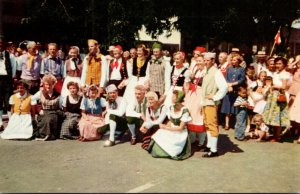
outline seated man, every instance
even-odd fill
[[[104,147],[110,147],[114,145],[115,145],[115,137],[116,131],[121,132],[121,136],[127,129],[127,125],[125,117],[126,106],[126,102],[122,97],[118,96],[118,90],[117,88],[113,83],[106,88],[107,96],[109,97],[107,98],[106,111],[104,112],[105,116],[105,125],[97,129],[101,136],[102,135],[109,130],[110,132],[109,139],[105,142]]]
[[[127,124],[132,136],[131,139],[131,145],[135,145],[136,143],[136,129],[139,129],[142,125],[145,120],[145,114],[147,107],[147,101],[145,97],[145,87],[142,85],[137,85],[135,88],[135,100],[133,100],[129,103],[127,108],[126,109],[126,116]]]

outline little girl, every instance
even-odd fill
[[[96,86],[92,85],[91,85],[88,90],[88,97],[86,97],[82,100],[80,108],[82,111],[82,116],[79,122],[79,128],[80,134],[79,141],[94,140],[98,140],[100,139],[100,135],[97,131],[98,128],[104,125],[104,120],[102,116],[102,105],[105,103],[98,97],[97,96],[98,92],[98,88]]]
[[[252,138],[257,138],[256,140],[257,142],[261,142],[268,139],[269,135],[269,130],[268,126],[264,123],[263,118],[264,117],[260,114],[256,114],[253,118],[253,121],[256,126],[254,132],[250,132],[249,135]]]

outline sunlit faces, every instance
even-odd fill
[[[276,65],[276,70],[278,71],[282,71],[285,67],[285,65],[284,65],[282,60],[278,60],[275,65]]]
[[[51,57],[56,57],[57,53],[58,49],[57,51],[57,46],[53,44],[49,44],[48,47],[48,52]]]
[[[227,60],[227,56],[229,55],[225,54],[227,53],[221,52],[218,57],[218,59],[220,64],[224,64]]]
[[[28,53],[31,55],[36,55],[37,46],[33,46],[29,48],[28,49]]]
[[[162,54],[162,51],[158,48],[154,48],[153,50],[153,54],[156,58],[160,58]]]
[[[210,67],[214,65],[214,59],[212,58],[205,57],[204,59],[204,63],[206,67]]]
[[[77,94],[79,90],[78,87],[77,87],[74,85],[70,85],[68,88],[69,91],[71,95],[76,95]]]
[[[137,56],[139,57],[143,57],[145,54],[143,48],[139,47],[141,48],[137,48]]]
[[[240,88],[238,92],[239,96],[243,97],[241,98],[246,98],[247,96],[247,89],[245,88]]]
[[[117,48],[116,48],[114,49],[113,50],[113,57],[119,59],[121,56],[122,58],[122,54],[121,51]]]
[[[261,71],[259,74],[259,77],[258,77],[260,81],[264,82],[267,76],[267,73],[265,71]]]
[[[154,97],[147,97],[147,99],[149,107],[153,107],[159,102],[157,101],[156,101]]]
[[[255,70],[253,69],[247,68],[246,73],[246,74],[249,78],[253,78],[255,74]]]
[[[176,64],[176,65],[181,64],[184,62],[183,57],[182,58],[181,54],[177,53],[179,54],[175,54],[173,58]]]
[[[132,58],[136,58],[137,56],[137,50],[135,48],[131,48],[133,49],[130,49],[130,57]]]
[[[89,98],[91,99],[95,99],[96,98],[98,94],[98,90],[97,89],[95,90],[89,90]]]
[[[195,58],[201,55],[201,53],[202,52],[195,50],[193,55]]]
[[[22,96],[25,94],[26,90],[26,88],[22,85],[18,85],[17,88],[17,90],[20,94]]]
[[[78,54],[78,50],[74,48],[72,48],[71,50],[70,48],[69,54],[71,58],[77,58],[79,53]]]
[[[204,67],[204,58],[200,56],[199,55],[196,59],[196,64],[198,65],[198,69],[199,67],[201,71]]]
[[[118,92],[116,91],[111,91],[113,92],[108,92],[108,96],[110,101],[115,101],[118,95]]]
[[[50,92],[52,92],[53,88],[53,85],[52,84],[48,82],[44,82],[43,85],[43,86],[45,90],[45,91]]]
[[[98,45],[93,42],[88,42],[89,53],[97,53],[98,49]]]
[[[231,61],[231,64],[236,67],[240,64],[240,62],[238,58],[239,57],[233,57]]]
[[[138,102],[142,101],[143,100],[145,96],[145,92],[144,92],[140,90],[135,89],[135,96]]]

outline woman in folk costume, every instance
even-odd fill
[[[69,83],[68,81],[67,87],[69,91],[70,95],[69,93],[63,100],[62,104],[64,113],[65,113],[65,117],[62,124],[60,134],[60,138],[63,139],[75,139],[76,136],[78,136],[78,123],[81,116],[81,111],[80,107],[82,99],[82,96],[79,95],[79,86],[77,82],[70,81]]]
[[[68,83],[72,81],[73,82],[78,83],[79,86],[80,84],[82,69],[82,61],[79,54],[79,48],[76,46],[71,46],[69,52],[69,54],[70,58],[65,61],[64,74],[64,81],[61,95],[63,99],[64,98],[69,94],[69,91],[67,87]]]
[[[203,122],[203,118],[201,102],[200,98],[201,94],[201,88],[202,80],[205,74],[206,70],[203,56],[199,56],[194,60],[196,60],[196,64],[191,68],[191,76],[190,74],[191,81],[189,86],[189,90],[185,98],[185,105],[188,109],[191,115],[192,119],[193,120],[188,123],[187,127],[189,131],[191,136],[193,137],[197,134],[198,135],[199,145],[200,146],[204,145],[206,134]],[[195,138],[191,138],[192,142],[196,139]]]
[[[172,105],[172,101],[173,91],[176,90],[184,91],[186,93],[188,92],[190,79],[190,71],[188,70],[189,64],[187,63],[185,63],[185,53],[183,52],[177,52],[173,54],[174,62],[171,72],[171,86],[167,94],[166,99],[164,103],[167,108],[168,108]]]
[[[177,160],[182,160],[187,158],[191,156],[191,145],[190,140],[188,135],[187,124],[192,119],[187,108],[183,104],[185,94],[181,91],[175,90],[173,92],[172,101],[173,105],[167,110],[167,115],[170,121],[166,124],[159,124],[160,129],[152,136],[148,151],[150,152],[153,157],[164,158],[169,158]]]
[[[129,65],[128,69],[128,73],[129,81],[123,96],[127,102],[131,102],[129,101],[132,100],[132,96],[134,93],[134,89],[136,85],[145,85],[147,81],[149,76],[147,72],[149,71],[148,68],[148,63],[150,59],[148,56],[148,51],[145,46],[146,45],[139,45],[137,48],[137,57],[132,59],[132,64],[131,68]]]
[[[106,58],[100,52],[98,41],[91,39],[88,40],[89,54],[84,58],[83,63],[81,79],[81,88],[84,93],[86,93],[86,91],[87,87],[91,85],[95,85],[99,87],[99,94],[104,92],[104,88],[108,79],[108,70]]]
[[[274,138],[270,141],[274,142],[278,142],[282,141],[280,136],[282,131],[282,127],[288,128],[290,127],[290,123],[288,110],[288,106],[287,102],[278,102],[277,100],[280,93],[286,95],[287,85],[288,82],[291,77],[291,74],[286,71],[285,69],[287,65],[287,61],[285,58],[281,57],[277,57],[274,62],[275,62],[276,68],[276,72],[273,76],[273,85],[269,94],[267,98],[267,102],[265,106],[263,114],[264,120],[267,125],[273,126],[274,136]]]
[[[17,93],[11,96],[9,102],[11,106],[11,112],[13,113],[9,120],[8,124],[1,136],[2,139],[28,139],[32,137],[33,131],[32,120],[32,116],[34,119],[35,115],[33,104],[34,105],[36,105],[36,101],[33,100],[31,95],[28,92],[28,85],[24,82],[21,81],[17,83]]]
[[[79,128],[80,134],[79,141],[87,141],[98,140],[100,139],[100,135],[97,130],[98,128],[103,126],[104,124],[104,119],[102,116],[102,106],[103,108],[105,102],[100,98],[96,96],[98,96],[98,88],[93,85],[88,88],[88,97],[84,98],[81,103],[80,109],[82,110],[82,116],[79,122]]]
[[[59,135],[60,123],[61,115],[62,117],[61,111],[59,106],[60,98],[60,94],[55,90],[54,89],[55,83],[56,85],[57,80],[53,75],[49,74],[48,74],[44,76],[42,80],[43,88],[34,95],[33,97],[36,101],[40,101],[41,105],[41,109],[39,110],[38,111],[39,115],[37,119],[37,136],[36,140],[43,140],[43,141],[56,139]]]
[[[193,54],[193,56],[191,60],[191,67],[192,67],[196,65],[196,59],[197,57],[202,55],[202,53],[206,52],[206,49],[203,47],[198,46],[194,49]]]
[[[159,124],[160,124],[164,123],[167,119],[166,114],[167,110],[165,105],[160,105],[159,101],[158,96],[155,92],[151,91],[149,91],[146,95],[146,96],[148,103],[148,107],[146,111],[146,119],[140,128],[141,133],[142,131],[143,137],[142,144],[142,148],[147,150],[149,146],[152,135],[159,129]]]

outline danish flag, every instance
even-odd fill
[[[280,30],[281,29],[279,29],[274,39],[276,44],[279,45],[281,43]]]

